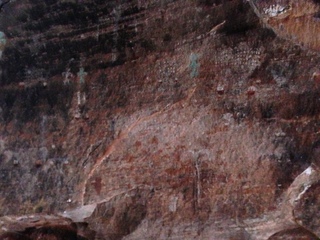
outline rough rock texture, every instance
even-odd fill
[[[0,220],[1,232],[6,232],[1,234],[0,235],[0,240],[31,240],[50,239],[54,240],[59,239],[80,240],[95,239],[93,238],[88,238],[81,236],[87,234],[79,229],[70,219],[64,218],[58,216],[50,215],[27,215],[18,217],[10,216],[1,217]],[[78,235],[77,232],[78,230],[82,235]],[[89,231],[86,233],[89,234]]]
[[[289,0],[269,0],[265,1],[253,0],[249,0],[250,3],[257,14],[265,25],[272,28],[279,36],[289,39],[299,44],[316,50],[320,50],[320,44],[318,35],[320,28],[320,2],[316,0],[297,1]]]
[[[317,18],[308,18],[319,10],[317,1],[168,0],[122,1],[23,0],[7,2],[0,14],[0,161],[0,215],[44,213],[59,213],[79,224],[95,239],[313,239],[320,237],[318,198],[320,174],[319,149],[320,57],[316,38],[304,38],[310,29],[317,29]],[[15,234],[27,234],[22,229]],[[292,22],[300,23],[299,30]]]

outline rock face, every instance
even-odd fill
[[[23,0],[6,3],[0,15],[0,160],[1,215],[46,214],[52,213],[59,214],[70,220],[66,225],[51,221],[14,230],[2,227],[0,239],[16,239],[22,234],[27,239],[46,239],[42,232],[48,232],[48,226],[56,239],[66,239],[60,236],[66,234],[87,239],[314,239],[320,238],[318,199],[320,173],[319,152],[320,57],[318,51],[318,38],[305,37],[318,26],[317,17],[309,18],[318,11],[318,1],[277,1],[207,0],[89,1],[55,0],[49,1]]]
[[[265,25],[270,27],[281,37],[293,40],[295,42],[313,49],[318,50],[320,49],[320,44],[318,36],[320,28],[320,24],[319,20],[320,14],[320,2],[316,0],[299,1],[285,0],[287,1],[272,0],[264,1],[250,0],[249,2],[258,15],[262,20]]]
[[[5,233],[1,234],[0,237],[1,240],[15,240],[50,239],[54,240],[59,239],[81,240],[94,239],[92,238],[87,238],[77,234],[78,229],[76,225],[72,223],[70,219],[63,218],[58,216],[48,215],[31,215],[27,216],[15,217],[12,216],[0,217],[1,231],[5,231]]]

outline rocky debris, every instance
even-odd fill
[[[70,218],[74,222],[81,225],[85,222],[86,230],[90,229],[97,239],[120,239],[136,230],[136,229],[146,217],[149,202],[151,201],[153,194],[153,190],[151,189],[141,187],[137,187],[128,191],[113,196],[108,200],[89,205],[85,205],[79,208],[63,212],[62,216]]]
[[[316,187],[320,178],[319,171],[310,165],[309,167],[294,179],[293,183],[288,188],[281,198],[282,200],[279,204],[279,208],[276,210],[271,212],[264,217],[264,219],[260,219],[245,221],[245,228],[250,234],[252,239],[286,239],[286,237],[289,239],[298,239],[299,235],[303,239],[318,239],[315,237],[320,235],[314,230],[317,229],[315,225],[320,226],[316,223],[319,216],[314,215],[308,219],[308,225],[306,222],[302,223],[300,218],[302,216],[307,215],[306,212],[302,213],[301,211],[308,211],[306,205],[303,209],[301,206],[307,197],[306,193],[310,187]],[[309,222],[314,221],[314,229],[310,228]],[[296,234],[299,228],[301,230],[301,234]],[[300,217],[297,214],[298,211],[300,213]]]
[[[319,212],[317,208],[318,205],[319,207],[319,181],[315,182],[317,183],[311,185],[308,189],[304,189],[304,193],[299,202],[297,203],[293,213],[297,222],[302,226],[307,229],[308,229],[313,232],[316,236],[320,236],[319,225]]]
[[[63,240],[67,239],[82,240],[90,239],[91,238],[86,238],[77,234],[77,225],[73,223],[70,219],[52,215],[27,215],[18,217],[12,216],[6,216],[0,218],[0,240],[38,240],[42,239],[44,240],[48,239],[53,240]]]
[[[61,215],[64,217],[72,219],[75,222],[85,222],[85,219],[91,216],[97,206],[97,204],[93,204],[89,205],[86,205],[79,207],[75,209],[64,211]]]
[[[91,228],[95,231],[97,235],[97,239],[101,238],[102,239],[121,239],[126,236],[135,231],[147,215],[148,203],[151,199],[152,195],[152,191],[148,190],[142,189],[137,188],[127,192],[114,197],[108,201],[104,202],[98,204],[91,216],[85,219],[89,224],[90,228]]]

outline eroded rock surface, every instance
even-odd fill
[[[318,203],[319,173],[319,123],[320,61],[317,38],[306,37],[314,30],[316,37],[318,3],[314,1],[242,1],[238,0],[218,1],[155,0],[143,1],[44,1],[27,0],[7,2],[0,14],[0,161],[0,215],[55,213],[65,217],[73,230],[61,230],[54,222],[34,227],[32,232],[25,232],[28,227],[10,232],[12,240],[18,233],[34,240],[46,231],[49,224],[53,233],[68,231],[87,239],[295,239],[313,239],[320,236]]]
[[[18,217],[12,216],[6,216],[0,218],[0,240],[33,240],[48,239],[57,240],[59,239],[82,240],[95,239],[93,238],[87,238],[83,236],[77,234],[77,225],[73,223],[70,219],[52,215],[41,215],[27,215]]]
[[[319,19],[320,15],[320,5],[319,1],[313,0],[300,1],[288,0],[270,0],[266,1],[250,0],[249,1],[253,8],[264,23],[267,26],[271,28],[280,36],[288,39],[303,46],[317,50],[319,50],[320,46],[319,37],[320,23]]]

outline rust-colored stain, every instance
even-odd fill
[[[139,148],[140,146],[141,148],[142,143],[140,141],[136,141],[135,143],[135,147]]]
[[[93,187],[94,185],[95,191],[96,191],[98,195],[100,195],[102,187],[102,179],[100,177],[96,177],[94,181],[92,183]]]
[[[151,140],[151,144],[158,144],[159,143],[158,138],[154,136]]]

